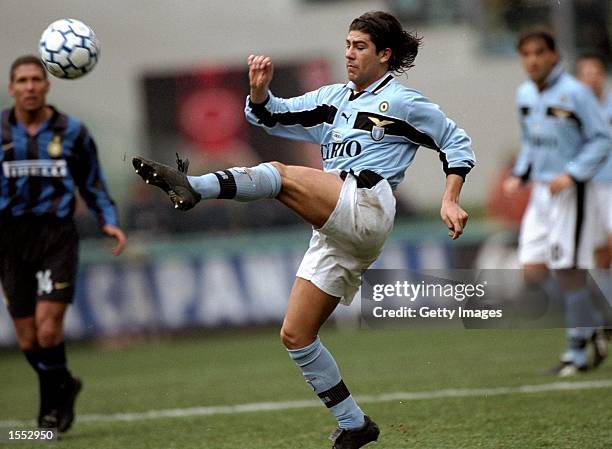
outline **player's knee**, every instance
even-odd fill
[[[54,322],[49,320],[44,322],[38,327],[37,332],[37,338],[38,344],[42,347],[49,347],[54,346],[60,343],[63,339],[63,333],[61,327]]]
[[[21,351],[30,351],[35,350],[38,346],[37,340],[36,339],[34,335],[30,336],[19,336],[18,339],[18,344]]]
[[[313,342],[316,338],[316,335],[312,336],[305,333],[300,332],[283,325],[280,332],[280,339],[284,346],[288,349],[299,349],[307,346]]]
[[[294,342],[294,336],[283,326],[280,331],[280,339],[282,343],[286,348],[291,349],[293,348]]]
[[[27,317],[22,319],[15,319],[14,324],[17,340],[19,347],[22,351],[27,351],[36,349],[37,345],[36,325],[33,317]]]
[[[280,338],[283,345],[288,349],[296,349],[300,348],[300,337],[298,333],[293,331],[286,326],[282,326],[280,333]]]

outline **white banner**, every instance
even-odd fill
[[[280,250],[262,255],[252,254],[210,257],[178,257],[161,260],[136,262],[132,261],[88,266],[80,270],[74,304],[69,309],[66,321],[66,336],[73,339],[199,327],[209,328],[281,323],[295,274],[303,252]],[[448,248],[446,244],[432,242],[422,246],[395,241],[390,242],[374,267],[381,268],[418,269],[425,267],[448,268]],[[10,318],[6,308],[0,308],[0,345],[12,345],[16,341]],[[360,301],[357,297],[350,307],[339,306],[333,316],[337,319],[359,319]]]

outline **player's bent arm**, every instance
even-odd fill
[[[448,236],[455,240],[462,234],[468,219],[468,215],[459,205],[460,192],[466,176],[475,164],[475,156],[471,148],[471,141],[468,135],[443,113],[438,106],[420,95],[416,95],[408,101],[408,122],[430,139],[424,138],[425,142],[429,142],[428,146],[438,151],[446,174],[446,186],[440,212],[441,218],[449,230]]]
[[[269,90],[266,99],[262,104],[252,101],[251,96],[247,97],[245,112],[246,118],[249,123],[263,128],[269,134],[296,140],[301,140],[319,144],[321,142],[325,126],[333,123],[337,110],[331,101],[325,101],[327,89],[331,86],[325,86],[315,91],[309,92],[303,95],[286,99],[276,97]]]
[[[583,91],[579,91],[576,95],[576,114],[581,122],[582,130],[585,139],[585,143],[574,159],[569,162],[566,167],[566,172],[576,181],[582,182],[590,180],[604,164],[610,153],[612,146],[612,135],[603,112],[593,94],[585,87]]]
[[[446,187],[443,195],[440,213],[442,219],[449,229],[448,235],[453,239],[457,239],[462,234],[468,219],[468,214],[459,205],[460,194],[464,179],[460,175],[452,174],[448,174],[446,181]]]
[[[512,169],[512,175],[520,179],[524,183],[528,182],[531,169],[531,153],[530,148],[527,142],[526,136],[526,132],[523,128],[521,131],[521,148],[514,165]]]
[[[470,171],[476,162],[474,153],[471,148],[471,140],[465,131],[443,113],[437,104],[431,102],[419,94],[407,100],[407,122],[423,135],[423,140],[420,144],[438,151],[446,175],[454,174],[464,178]]]
[[[511,176],[506,179],[503,184],[503,190],[505,195],[512,196],[517,193],[521,185],[528,183],[531,172],[531,152],[526,137],[526,131],[523,127],[521,130],[521,148],[513,167]]]
[[[269,56],[261,55],[250,55],[247,61],[249,68],[250,96],[253,103],[259,104],[265,102],[268,95],[269,85],[273,77],[273,66],[271,58]]]
[[[530,110],[529,104],[525,98],[527,89],[528,89],[527,84],[523,84],[517,89],[516,96],[516,101],[519,125],[520,125],[520,150],[512,170],[512,175],[519,178],[525,183],[529,180],[529,176],[531,171],[532,155],[527,137],[528,133],[528,128],[525,121],[526,111]]]

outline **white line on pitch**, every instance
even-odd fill
[[[484,397],[510,394],[537,393],[553,391],[571,391],[589,389],[612,388],[612,380],[596,380],[592,381],[558,382],[544,384],[474,389],[450,389],[416,392],[398,392],[375,395],[356,396],[356,400],[360,403],[377,403],[382,402],[422,400],[444,398],[471,397]],[[295,401],[264,402],[222,406],[196,407],[179,409],[153,410],[144,412],[122,413],[109,414],[105,415],[97,414],[78,415],[78,422],[124,422],[163,418],[200,416],[207,415],[234,414],[248,412],[254,412],[296,409],[321,406],[321,402],[317,400],[299,400]],[[32,421],[0,421],[0,427],[10,427],[31,425]]]

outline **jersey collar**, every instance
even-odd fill
[[[65,118],[54,106],[50,105],[46,105],[51,109],[52,113],[51,117],[41,124],[38,132],[44,129],[49,128],[56,132],[60,132],[65,129],[67,124]],[[17,121],[14,106],[9,112],[8,119],[9,123],[13,126],[17,126]]]
[[[66,121],[66,117],[57,110],[54,106],[48,105],[52,111],[52,115],[49,120],[48,123],[49,128],[53,129],[55,132],[59,132],[66,128],[67,124]]]
[[[565,72],[565,71],[561,63],[558,63],[549,74],[546,80],[546,84],[545,85],[544,90],[551,88],[561,77]]]
[[[386,72],[383,76],[361,91],[358,95],[362,92],[367,92],[375,94],[379,92],[395,78],[391,72]],[[354,82],[350,81],[344,86],[354,92],[355,86]]]
[[[603,94],[603,98],[600,100],[600,104],[604,107],[608,106],[608,107],[612,113],[612,89],[606,89]]]

